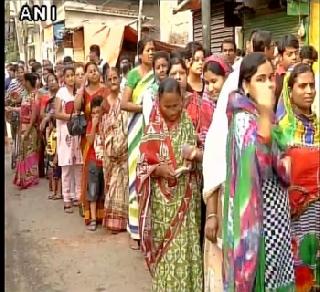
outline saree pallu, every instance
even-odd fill
[[[142,137],[144,124],[143,119],[143,113],[128,113],[128,154],[129,188],[129,202],[128,225],[128,231],[130,234],[132,239],[139,239],[138,220],[138,205],[136,187],[136,181],[137,175],[136,171],[139,154],[139,148],[141,137]],[[132,98],[132,102],[138,105],[142,105],[143,101],[142,98],[145,91],[150,85],[154,79],[152,70],[148,74],[141,79],[133,91]]]
[[[84,134],[81,138],[81,144],[83,160],[83,166],[81,186],[81,203],[80,201],[81,207],[81,212],[84,217],[85,223],[86,225],[89,224],[91,219],[90,204],[86,199],[88,179],[88,168],[89,160],[88,153],[90,146]],[[106,90],[104,87],[100,87],[94,94],[90,95],[85,91],[84,96],[84,110],[87,122],[91,119],[91,100],[96,96],[100,95],[104,96]],[[96,217],[97,223],[102,223],[104,216],[104,197],[102,197],[97,200],[96,205]]]
[[[300,146],[290,148],[287,153],[291,158],[292,169],[291,172],[291,185],[289,189],[289,199],[291,210],[291,226],[292,248],[293,248],[296,280],[296,292],[312,291],[311,289],[320,288],[320,197],[320,151],[319,147],[304,147]]]
[[[128,222],[128,166],[127,168],[128,159],[127,155],[120,157],[110,157],[106,158],[104,164],[107,167],[104,167],[106,196],[105,197],[104,207],[105,213],[103,222],[103,226],[108,229],[114,231],[122,231],[126,230]]]
[[[178,178],[170,180],[152,177],[153,172],[158,164],[165,161],[172,162],[173,167],[177,168],[183,165],[181,149],[183,144],[196,145],[196,138],[193,126],[187,115],[183,114],[179,126],[169,134],[165,126],[150,121],[146,134],[142,139],[140,147],[141,154],[138,169],[139,217],[139,226],[142,250],[153,279],[152,291],[202,292],[203,286],[203,278],[202,259],[200,243],[200,205],[201,197],[198,183],[193,171]]]

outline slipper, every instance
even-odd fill
[[[96,222],[96,220],[91,220],[88,226],[87,225],[87,230],[92,231],[96,231],[97,227]]]
[[[130,244],[130,248],[133,250],[140,250],[140,241],[138,240],[132,240],[132,242]]]
[[[59,200],[63,199],[63,197],[60,193],[60,195],[56,194],[51,198],[54,200]]]
[[[56,195],[55,194],[52,194],[48,195],[48,197],[49,200],[54,200],[54,199]]]
[[[69,214],[73,213],[73,209],[72,206],[68,205],[66,205],[68,206],[64,205],[64,212]]]

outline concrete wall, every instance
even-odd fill
[[[189,10],[181,12],[174,15],[172,11],[178,4],[178,0],[174,0],[170,1],[160,1],[160,29],[161,27],[160,36],[160,40],[166,42],[179,44],[184,45],[188,42],[193,40],[193,32],[192,25],[193,27],[192,18],[192,12]]]

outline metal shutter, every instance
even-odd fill
[[[224,6],[223,2],[216,3],[211,3],[211,49],[212,53],[221,53],[221,44],[224,39],[230,39],[234,40],[234,27],[224,27]],[[193,37],[194,41],[202,42],[202,21],[201,10],[193,11]]]
[[[264,11],[266,12],[258,13],[253,17],[245,16],[244,25],[243,30],[244,28],[244,36],[245,40],[248,40],[251,32],[254,29],[261,29],[266,30],[272,32],[274,41],[278,41],[282,37],[287,34],[292,34],[298,37],[297,34],[299,26],[299,18],[296,16],[288,16],[285,11],[272,13],[272,15],[270,11]]]

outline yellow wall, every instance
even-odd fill
[[[320,12],[320,5],[319,0],[312,0],[310,4],[311,11],[310,12],[310,19],[309,40],[309,44],[315,47],[315,48],[318,52],[320,58],[320,45],[319,36],[320,18],[319,20]],[[314,64],[313,68],[316,75],[316,85],[317,93],[314,104],[314,111],[320,116],[320,94],[319,79],[320,78],[319,71],[319,59],[318,62]]]

